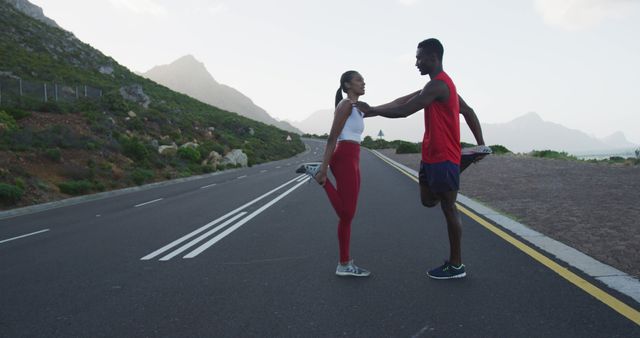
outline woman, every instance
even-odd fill
[[[365,91],[365,83],[363,78],[357,71],[347,71],[340,77],[340,87],[336,93],[334,117],[324,154],[323,162],[319,165],[306,165],[305,169],[308,174],[315,178],[318,183],[324,187],[329,199],[339,218],[338,233],[340,260],[336,270],[336,275],[364,277],[369,276],[370,272],[355,265],[350,256],[349,250],[351,225],[356,209],[360,185],[360,177],[359,164],[361,136],[364,130],[364,114],[355,107],[358,99]],[[330,166],[336,181],[336,187],[327,178],[327,171]],[[347,98],[343,99],[342,92],[347,93]]]

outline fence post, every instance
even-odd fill
[[[23,96],[22,80],[23,79],[19,78],[19,95],[22,96]]]
[[[58,99],[58,88],[57,83],[54,83],[55,93],[55,100],[57,103]]]
[[[78,92],[78,88],[76,85],[75,89],[76,99],[80,98],[79,97]]]
[[[102,97],[102,90],[100,90],[100,92],[99,96]]]
[[[0,82],[0,106],[2,103],[2,86]]]
[[[87,87],[88,86],[84,85],[84,96],[86,99],[87,95]]]
[[[47,102],[48,97],[47,96],[47,87],[45,82],[44,85],[44,102]]]

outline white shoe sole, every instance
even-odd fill
[[[466,276],[466,272],[464,272],[464,273],[453,276],[447,277],[437,277],[433,276],[428,273],[427,274],[428,277],[433,279],[440,280],[453,279],[457,279],[462,278]]]
[[[336,275],[341,276],[346,276],[363,277],[367,277],[371,274],[370,273],[364,274],[357,274],[349,272],[340,272],[336,271]]]

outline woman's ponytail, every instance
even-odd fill
[[[336,91],[335,102],[335,107],[343,100],[342,89],[343,88],[338,88],[337,93]]]

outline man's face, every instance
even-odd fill
[[[418,47],[416,54],[416,61],[415,65],[419,70],[422,76],[430,73],[434,69],[435,63],[435,55],[432,53],[427,53],[422,49]]]

